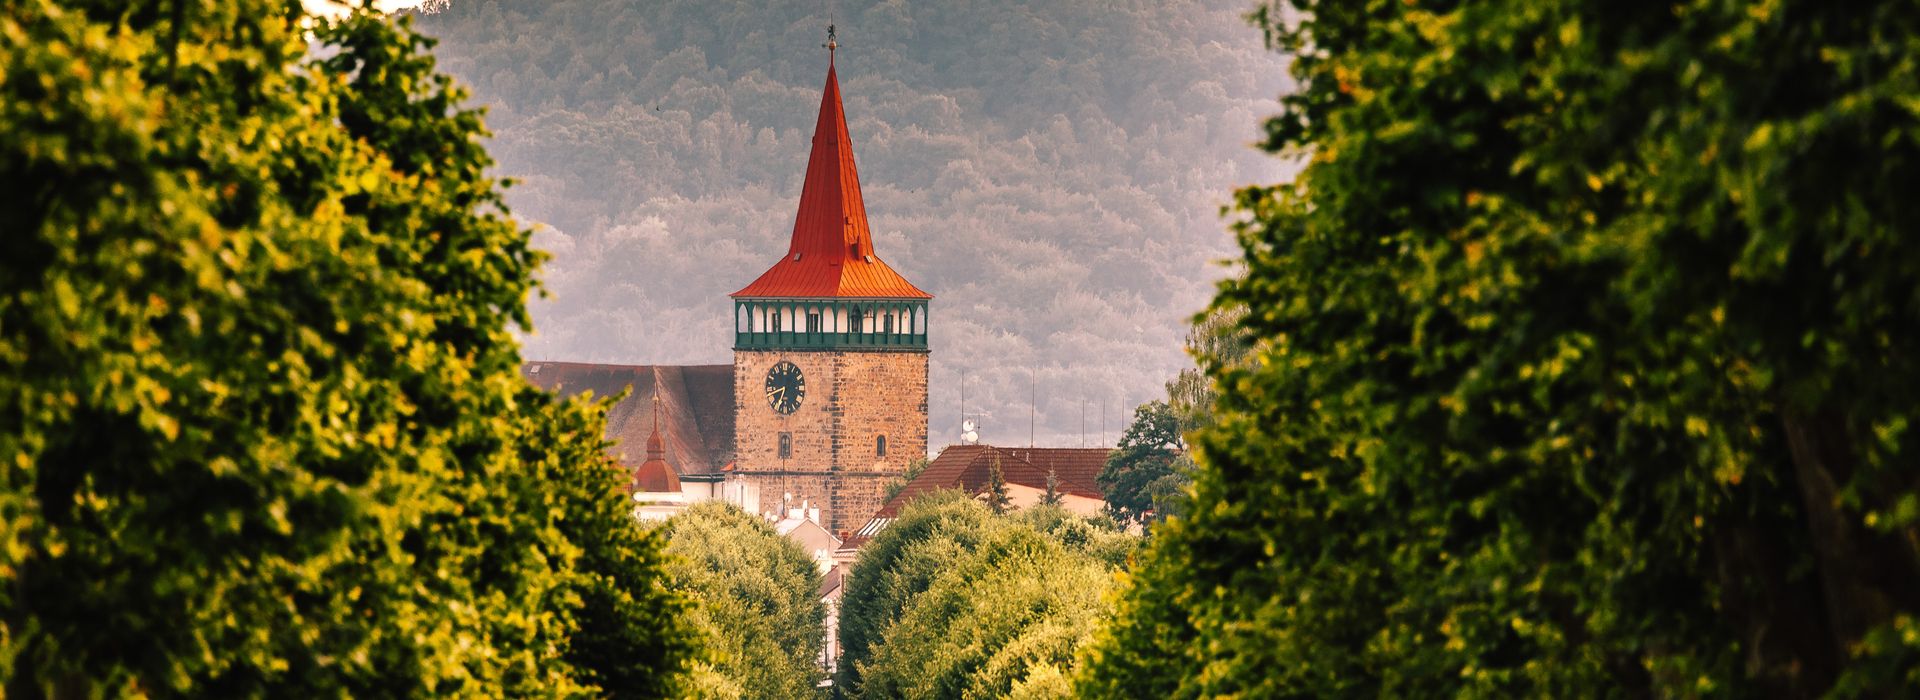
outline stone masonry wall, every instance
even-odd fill
[[[834,466],[839,473],[833,483],[832,503],[837,517],[829,518],[832,531],[857,529],[882,506],[885,484],[903,472],[910,461],[926,457],[928,436],[927,407],[928,354],[922,353],[875,352],[838,352],[839,371],[835,380],[840,413],[836,434]],[[888,446],[884,457],[877,454],[877,437],[885,435]]]
[[[742,475],[760,484],[761,512],[779,509],[782,493],[793,493],[796,507],[803,497],[821,505],[824,523],[833,531],[856,529],[881,507],[886,482],[903,472],[909,461],[926,456],[928,355],[922,352],[800,351],[735,351],[736,466]],[[764,390],[766,373],[783,359],[800,367],[807,389],[800,407],[791,415],[780,415],[768,406]],[[778,455],[778,435],[784,431],[792,436],[792,455],[783,461]],[[887,436],[887,454],[877,455],[877,437]]]
[[[832,429],[836,416],[833,394],[837,364],[831,352],[735,351],[735,443],[737,468],[744,471],[786,470],[827,471],[833,463]],[[772,367],[782,360],[794,363],[801,371],[805,384],[805,394],[797,410],[789,415],[779,414],[770,407],[765,396],[766,377]],[[783,461],[778,455],[778,435],[782,432],[791,433],[793,444],[791,457]],[[770,497],[778,499],[781,492],[775,490]]]

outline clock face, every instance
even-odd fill
[[[769,370],[766,382],[766,395],[770,408],[781,414],[792,414],[800,406],[805,394],[805,381],[800,369],[790,362],[780,361]]]

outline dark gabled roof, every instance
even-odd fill
[[[609,451],[624,467],[633,468],[645,459],[645,445],[651,428],[653,398],[660,398],[660,429],[666,460],[682,475],[716,473],[734,458],[733,366],[729,365],[673,366],[615,365],[558,362],[528,362],[522,366],[522,374],[537,387],[569,397],[591,391],[596,397],[609,397],[631,388],[630,394],[610,408],[607,417],[607,438],[615,443]]]
[[[834,566],[823,576],[820,588],[818,590],[818,597],[825,598],[829,596],[843,585],[844,579],[843,566]]]

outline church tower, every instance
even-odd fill
[[[928,306],[932,296],[914,286],[883,262],[873,247],[831,53],[837,45],[829,28],[830,62],[789,249],[769,270],[733,296],[736,333],[734,363],[736,457],[733,478],[742,482],[745,506],[757,512],[781,510],[786,495],[797,508],[803,500],[821,506],[824,524],[834,532],[857,527],[882,506],[886,482],[901,475],[909,461],[927,455]]]

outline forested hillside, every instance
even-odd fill
[[[968,406],[983,417],[988,441],[1017,442],[1026,430],[1029,367],[1037,370],[1040,440],[1076,444],[1085,399],[1087,431],[1097,438],[1102,400],[1112,437],[1132,404],[1159,396],[1165,379],[1187,363],[1177,341],[1225,268],[1211,264],[1233,252],[1217,212],[1235,186],[1281,179],[1287,165],[1248,147],[1284,85],[1283,62],[1241,18],[1246,3],[1234,2],[1071,2],[837,3],[840,78],[880,256],[934,295],[932,445],[956,441],[960,370],[968,373]],[[526,340],[530,358],[642,363],[727,362],[731,343],[727,294],[746,284],[786,249],[826,64],[826,6],[813,2],[456,1],[418,24],[441,41],[437,55],[488,107],[499,173],[521,181],[508,196],[518,216],[548,225],[535,240],[555,256],[543,272],[551,297],[532,306],[537,334]]]

